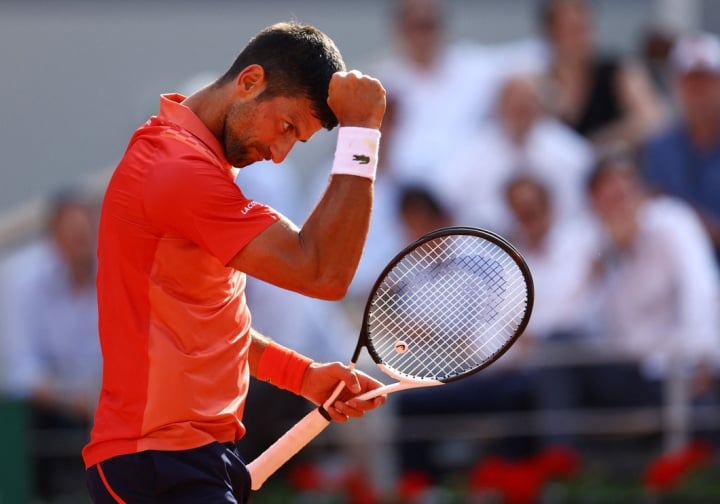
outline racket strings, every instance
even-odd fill
[[[512,258],[496,244],[471,235],[451,235],[428,241],[404,257],[386,276],[373,298],[368,323],[369,343],[384,364],[399,373],[418,379],[449,379],[472,371],[490,361],[514,335],[527,307],[527,288],[522,272]]]

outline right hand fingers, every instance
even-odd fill
[[[367,401],[350,400],[346,402],[341,401],[337,401],[327,410],[333,420],[334,421],[342,423],[351,418],[361,418],[366,412],[376,408],[384,404],[387,397],[381,396]]]
[[[335,114],[341,126],[355,126],[379,129],[385,112],[386,100],[386,92],[379,80],[355,70],[347,72],[336,72],[331,79],[328,92],[328,104]]]

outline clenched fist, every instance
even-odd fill
[[[379,80],[355,70],[347,72],[338,72],[333,75],[329,85],[328,104],[339,121],[340,126],[353,126],[380,129],[386,106],[386,92]]]

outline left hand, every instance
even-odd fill
[[[339,382],[343,382],[345,386],[338,398],[327,410],[333,421],[342,423],[353,417],[357,418],[363,416],[365,412],[373,409],[385,403],[386,399],[385,395],[366,401],[354,399],[357,395],[382,386],[380,382],[357,370],[352,371],[346,366],[338,362],[324,364],[316,363],[311,364],[304,376],[302,386],[301,395],[307,399],[318,405],[323,404],[329,397],[335,389]]]

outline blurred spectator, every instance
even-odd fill
[[[635,174],[635,161],[628,154],[612,154],[600,161],[589,180],[589,195],[593,210],[604,231],[605,245],[596,267],[598,298],[595,330],[603,345],[609,345],[622,355],[638,362],[639,366],[626,367],[603,376],[603,388],[610,403],[657,403],[661,396],[661,380],[675,363],[680,362],[697,372],[694,393],[696,397],[711,393],[706,371],[714,370],[720,350],[720,320],[718,310],[720,299],[720,283],[713,263],[710,243],[695,213],[681,201],[666,197],[648,198]],[[620,396],[612,391],[620,387],[624,391]]]
[[[386,169],[401,183],[421,184],[433,187],[447,175],[446,157],[461,143],[471,129],[480,122],[487,113],[493,96],[497,70],[490,50],[477,44],[451,41],[445,7],[441,0],[395,0],[393,4],[392,20],[397,52],[381,62],[373,73],[382,81],[387,91],[388,100],[393,102],[391,121],[394,125],[391,137],[384,135],[384,144]]]
[[[428,189],[418,186],[409,186],[401,189],[398,199],[398,209],[404,228],[404,237],[408,244],[420,238],[424,235],[437,229],[450,226],[452,221],[449,212],[445,209]]]
[[[576,215],[574,219],[558,220],[554,212],[555,203],[548,187],[539,179],[530,175],[519,175],[512,178],[506,186],[504,194],[512,215],[513,224],[507,237],[519,250],[527,262],[533,277],[535,299],[532,316],[520,343],[535,346],[545,340],[562,339],[579,336],[584,327],[584,301],[594,253],[594,236],[588,217],[584,215]]]
[[[9,290],[5,298],[4,312],[6,333],[4,337],[8,356],[6,373],[8,393],[28,401],[31,410],[35,432],[47,429],[56,433],[63,431],[78,442],[77,456],[66,459],[49,458],[49,453],[40,453],[35,462],[35,479],[40,498],[51,498],[73,489],[67,486],[85,479],[79,451],[93,416],[101,379],[101,360],[97,329],[98,325],[95,283],[96,216],[94,207],[83,195],[71,191],[59,194],[52,201],[48,215],[46,235],[41,244],[33,246],[10,261],[7,266],[5,287]],[[67,469],[69,459],[73,461],[71,468],[76,470],[78,478],[68,482]],[[53,449],[44,442],[38,448]]]
[[[660,26],[651,25],[646,29],[641,38],[640,43],[640,53],[647,69],[650,77],[656,88],[664,98],[671,94],[670,85],[667,78],[669,58],[671,50],[676,38],[675,34],[671,29]]]
[[[599,144],[620,140],[637,143],[659,128],[664,121],[665,113],[663,105],[644,69],[639,64],[601,53],[596,49],[593,37],[592,17],[588,3],[584,0],[543,0],[540,14],[540,21],[551,53],[549,67],[547,71],[547,98],[551,111],[582,135]]]
[[[586,344],[585,352],[601,355],[609,350],[615,362],[553,369],[541,374],[536,389],[540,407],[554,409],[572,408],[580,406],[607,407],[660,406],[665,399],[663,381],[678,365],[689,371],[692,401],[714,401],[717,393],[713,377],[720,352],[719,283],[712,259],[710,243],[694,212],[681,201],[665,197],[649,198],[637,178],[635,161],[627,153],[614,153],[601,158],[589,179],[588,190],[592,208],[603,233],[598,245],[601,252],[594,267],[594,301],[590,306],[592,337]],[[562,424],[558,422],[549,432],[551,440],[558,441]]]
[[[642,175],[647,184],[654,189],[683,199],[697,210],[709,235],[713,241],[717,257],[720,262],[720,40],[716,35],[705,33],[693,33],[680,38],[672,50],[670,63],[673,83],[682,117],[665,131],[650,140],[644,147],[642,154]]]
[[[598,267],[601,289],[600,320],[606,326],[600,329],[620,351],[640,360],[645,376],[652,378],[662,377],[675,357],[693,365],[714,365],[720,350],[720,283],[713,263],[710,242],[695,213],[681,201],[667,197],[647,198],[635,173],[635,163],[628,155],[616,154],[599,163],[590,179],[589,192],[593,210],[603,227],[608,242]]]
[[[521,174],[512,178],[506,185],[504,195],[512,215],[512,226],[507,236],[525,258],[533,277],[535,297],[532,315],[524,333],[506,357],[513,360],[515,365],[532,370],[529,380],[533,406],[541,411],[576,406],[568,397],[576,397],[572,390],[578,372],[573,368],[545,367],[553,351],[582,348],[586,332],[587,302],[590,288],[589,281],[595,250],[595,234],[588,215],[583,213],[571,219],[559,220],[555,214],[555,204],[548,186],[536,177]],[[571,428],[566,419],[540,416],[541,440],[548,444],[569,444],[572,438],[567,435]]]
[[[537,82],[529,76],[512,76],[501,87],[495,113],[465,144],[458,144],[456,153],[448,160],[447,169],[452,169],[452,176],[447,176],[443,187],[443,196],[453,210],[456,221],[461,224],[485,227],[505,233],[510,225],[510,216],[504,197],[504,186],[514,175],[527,174],[536,177],[546,185],[555,204],[556,217],[561,220],[584,210],[583,181],[592,162],[592,149],[584,139],[542,110]]]

